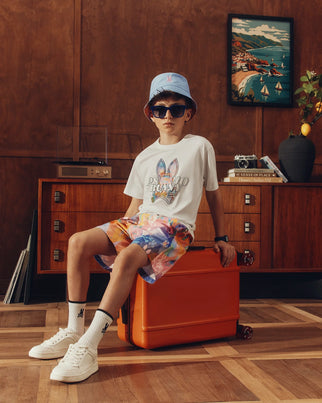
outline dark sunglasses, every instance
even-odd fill
[[[185,112],[186,108],[186,105],[176,105],[176,104],[169,107],[168,107],[160,105],[155,106],[151,106],[150,109],[154,117],[163,119],[166,115],[168,110],[169,110],[173,118],[179,118],[183,116]]]

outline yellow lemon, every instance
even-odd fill
[[[301,127],[301,131],[302,135],[307,136],[311,131],[311,127],[309,123],[303,123]]]
[[[320,113],[322,112],[322,101],[321,103],[320,101],[316,103],[315,107],[317,112]]]

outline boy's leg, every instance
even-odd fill
[[[132,244],[122,250],[115,260],[109,282],[97,311],[89,328],[79,341],[84,345],[88,345],[96,349],[109,325],[113,322],[129,294],[133,284],[136,275],[139,268],[146,265],[148,261],[147,255],[141,247],[136,244]]]
[[[122,250],[115,260],[109,283],[101,301],[99,308],[108,312],[114,317],[116,317],[120,309],[124,303],[130,292],[138,269],[148,264],[148,258],[146,252],[139,245],[132,243],[126,248]]]
[[[49,359],[63,357],[71,343],[76,343],[84,332],[84,325],[86,300],[90,274],[89,267],[90,262],[95,254],[106,254],[115,253],[114,247],[102,230],[95,228],[89,230],[74,234],[69,241],[67,259],[67,280],[69,300],[68,306],[69,310],[68,323],[67,328],[61,329],[53,337],[39,345],[32,348],[29,352],[30,357],[42,359]]]
[[[94,255],[101,254],[105,255],[116,254],[114,247],[104,232],[98,228],[95,228],[74,234],[69,240],[67,258],[67,277],[68,299],[71,301],[85,301],[87,297],[87,293],[89,285],[90,273],[89,267]]]
[[[138,269],[147,264],[148,260],[147,256],[143,249],[137,244],[131,244],[121,251],[115,260],[110,280],[98,309],[89,328],[76,344],[71,345],[65,356],[53,370],[50,377],[51,379],[66,382],[78,382],[86,379],[91,375],[98,370],[97,357],[97,347],[108,327],[110,325],[129,294],[135,278]]]

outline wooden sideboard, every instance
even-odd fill
[[[244,272],[322,272],[322,250],[321,246],[322,232],[321,226],[322,184],[230,184],[222,183],[221,188],[224,201],[227,233],[238,251],[251,250],[255,253],[255,263],[250,268],[240,268]],[[38,208],[38,250],[37,269],[38,273],[66,273],[66,258],[68,238],[75,232],[87,229],[124,215],[131,199],[122,193],[125,185],[125,180],[44,179],[39,179]],[[209,246],[213,244],[214,231],[207,203],[204,196],[199,209],[194,244]],[[91,268],[92,272],[103,272],[94,259]]]

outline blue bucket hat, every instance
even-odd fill
[[[150,90],[149,100],[144,107],[144,112],[146,116],[150,119],[150,113],[148,104],[155,96],[164,91],[171,91],[187,97],[191,100],[193,105],[191,119],[195,113],[197,108],[197,104],[191,96],[189,86],[187,79],[183,76],[179,74],[171,72],[167,73],[163,73],[158,75],[152,80]]]

